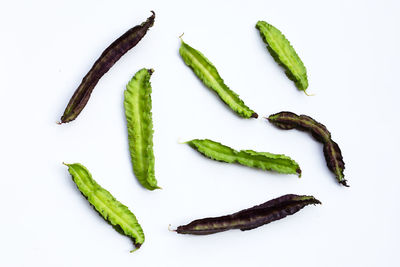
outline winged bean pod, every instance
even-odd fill
[[[83,79],[81,83],[74,93],[67,106],[61,119],[60,123],[66,123],[76,119],[87,103],[94,88],[100,79],[121,57],[138,43],[145,35],[149,28],[153,26],[155,17],[155,14],[152,10],[152,15],[143,23],[132,28],[126,32],[106,48]]]
[[[243,101],[239,97],[236,93],[229,89],[229,87],[223,81],[214,65],[200,52],[187,44],[181,39],[181,46],[179,52],[186,65],[188,65],[203,83],[209,88],[215,91],[223,102],[227,105],[240,116],[244,118],[256,118],[259,116],[255,112],[245,105]]]
[[[341,152],[339,146],[331,138],[331,134],[324,125],[316,121],[312,118],[308,116],[304,115],[296,115],[295,113],[284,111],[269,116],[268,121],[273,124],[277,127],[284,130],[293,129],[310,132],[314,138],[316,140],[324,145],[323,149],[326,162],[329,169],[334,173],[337,180],[341,185],[348,186],[347,181],[344,177],[344,173],[345,166]]]
[[[153,143],[153,128],[151,108],[152,108],[151,95],[152,90],[150,82],[150,78],[153,72],[153,69],[140,69],[127,85],[124,94],[124,101],[125,113],[127,121],[129,147],[133,169],[136,177],[141,184],[147,189],[152,190],[159,188],[155,177]]]
[[[293,81],[298,89],[305,92],[308,86],[308,81],[306,68],[294,49],[284,35],[278,29],[264,21],[257,21],[256,28],[258,29],[263,40],[267,44],[267,48],[271,55],[277,63],[281,65],[285,70],[287,77]]]
[[[143,243],[145,239],[143,231],[135,216],[128,208],[113,197],[107,190],[103,188],[93,179],[91,174],[83,165],[78,163],[70,164],[65,164],[68,168],[68,170],[71,175],[73,180],[82,194],[89,202],[99,214],[119,232],[131,238],[136,248],[133,251],[139,248]]]
[[[220,143],[207,139],[195,139],[187,142],[190,146],[205,156],[215,160],[230,163],[238,163],[245,166],[287,174],[297,174],[300,178],[301,174],[301,170],[297,162],[284,155],[268,153],[269,152],[258,152],[251,150],[243,150],[237,151]]]
[[[250,230],[280,219],[297,212],[306,206],[312,204],[321,204],[321,202],[312,196],[301,196],[292,194],[288,194],[266,202],[260,205],[225,216],[205,218],[196,220],[186,225],[180,226],[176,229],[176,232],[182,234],[205,235],[235,229],[239,229],[243,231]]]

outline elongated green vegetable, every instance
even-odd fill
[[[252,150],[243,150],[237,151],[220,143],[207,139],[195,139],[187,142],[190,146],[205,156],[215,160],[230,163],[238,163],[247,166],[264,170],[274,171],[286,174],[298,174],[299,178],[301,175],[301,170],[297,162],[284,155],[274,154],[266,152],[256,152]]]
[[[214,65],[199,51],[191,47],[187,44],[181,39],[181,46],[179,52],[181,56],[184,61],[193,71],[205,85],[216,92],[223,102],[239,115],[244,118],[256,118],[259,116],[255,112],[245,105],[243,101],[239,97],[236,93],[229,89],[229,87],[223,81]]]
[[[136,248],[130,252],[132,252],[140,247],[143,243],[145,239],[143,231],[134,214],[125,206],[117,200],[105,189],[100,186],[92,177],[89,171],[82,165],[78,163],[70,164],[65,164],[68,168],[68,170],[71,175],[73,180],[80,191],[99,214],[119,232],[131,238]]]
[[[156,177],[155,179],[153,144],[153,128],[151,108],[152,107],[151,96],[151,89],[150,78],[154,70],[142,68],[144,69],[139,70],[127,85],[124,95],[125,97],[124,101],[125,113],[127,122],[129,146],[133,168],[136,177],[143,186],[150,190],[158,189]]]
[[[256,27],[259,31],[262,38],[267,45],[267,48],[274,60],[283,67],[288,78],[295,82],[296,87],[300,90],[306,92],[308,85],[307,72],[305,67],[303,63],[290,43],[282,33],[278,29],[264,21],[257,21]]]

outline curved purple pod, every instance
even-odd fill
[[[155,13],[151,10],[152,14],[145,22],[130,29],[121,36],[106,48],[83,79],[81,83],[74,93],[67,106],[61,119],[60,124],[69,122],[76,119],[87,103],[94,88],[100,79],[121,57],[138,43],[146,34],[149,28],[153,26],[155,18]]]

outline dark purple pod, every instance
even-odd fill
[[[121,57],[138,43],[146,34],[149,28],[153,26],[155,17],[155,14],[152,10],[152,15],[143,23],[132,28],[126,32],[106,48],[83,79],[81,83],[74,93],[67,106],[61,119],[60,124],[69,122],[76,119],[87,103],[94,88],[100,79]]]
[[[285,111],[281,112],[269,116],[268,120],[272,123],[279,128],[286,130],[293,129],[297,129],[303,131],[310,132],[315,139],[321,143],[325,143],[331,139],[331,134],[324,125],[316,121],[310,117],[305,115],[298,115],[294,113]]]
[[[336,178],[341,185],[348,186],[347,182],[344,177],[344,170],[345,166],[341,152],[341,151],[337,143],[334,142],[331,138],[331,134],[324,125],[318,122],[312,118],[308,116],[304,115],[298,115],[294,113],[285,111],[268,116],[268,121],[273,124],[277,127],[284,130],[295,129],[308,132],[314,137],[314,139],[325,145],[323,149],[326,162],[328,167],[330,171],[334,173]]]
[[[200,219],[193,221],[187,225],[179,226],[176,230],[176,232],[182,234],[205,235],[225,231],[232,229],[239,229],[243,231],[250,230],[293,214],[310,204],[321,204],[321,202],[312,196],[301,196],[292,194],[288,194],[266,202],[248,209],[246,209],[230,215]]]
[[[328,168],[334,173],[340,183],[345,186],[348,187],[346,178],[345,180],[343,171],[345,167],[345,166],[341,152],[341,151],[337,143],[332,140],[330,141],[325,143],[323,149],[324,154]]]

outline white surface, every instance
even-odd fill
[[[2,3],[0,10],[1,47],[0,52],[1,175],[0,184],[1,217],[0,236],[0,266],[299,266],[400,266],[398,247],[400,235],[399,195],[400,181],[398,171],[400,142],[398,117],[399,111],[399,1],[193,1],[170,1],[64,1],[17,1]],[[186,42],[202,52],[213,62],[226,82],[260,117],[284,110],[310,115],[327,126],[342,150],[346,166],[345,174],[351,188],[339,186],[325,164],[321,147],[306,132],[278,130],[264,121],[240,119],[199,81],[179,57],[179,35],[183,33]],[[123,89],[133,74],[142,67],[152,67],[154,138],[157,178],[163,190],[149,192],[139,185],[131,170],[123,105]],[[178,235],[167,230],[168,224],[177,226],[198,218],[228,214],[287,193],[312,194],[324,203],[320,206],[308,207],[292,216],[248,232],[232,231],[206,236]],[[146,241],[141,249],[131,254],[132,245],[129,239],[118,234],[96,214],[80,194],[71,180],[63,162],[80,162],[87,166],[96,180],[136,214],[146,234]],[[76,121],[60,126],[56,124],[76,87],[106,46],[131,27],[145,20],[150,14],[150,10],[157,12],[155,25],[138,45],[124,56],[99,82],[88,104]],[[210,138],[239,149],[245,148],[287,154],[299,162],[303,171],[301,180],[292,175],[282,175],[207,160],[178,139]],[[310,86],[307,92],[316,94],[311,98],[296,89],[269,55],[254,26],[258,19],[266,20],[281,30],[292,43],[307,67]]]

